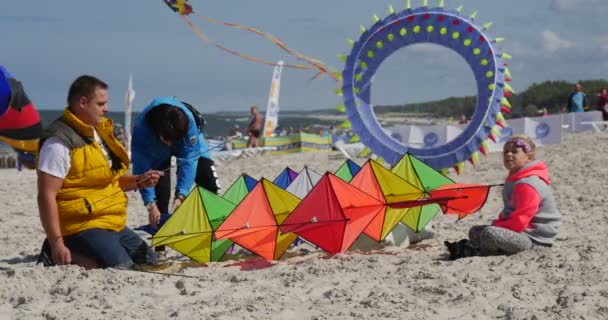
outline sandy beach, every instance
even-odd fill
[[[423,319],[608,319],[608,218],[606,190],[608,171],[605,158],[608,153],[608,134],[602,133],[565,134],[563,144],[538,148],[538,158],[547,162],[557,202],[563,216],[562,228],[554,248],[535,250],[511,256],[475,257],[449,261],[442,241],[462,239],[472,225],[490,222],[501,209],[500,188],[494,188],[484,208],[479,212],[460,221],[452,216],[439,216],[432,222],[437,236],[410,247],[388,247],[372,252],[351,252],[329,257],[321,252],[295,256],[271,263],[251,258],[174,270],[175,276],[109,269],[88,271],[76,266],[44,268],[35,262],[44,234],[38,218],[36,199],[36,176],[34,171],[1,170],[0,197],[0,282],[0,319]],[[286,165],[298,171],[306,165],[320,173],[336,170],[343,161],[334,153],[321,152],[278,156],[265,155],[221,164],[218,168],[222,186],[227,187],[242,173],[273,179]],[[474,170],[469,164],[461,176],[451,176],[458,182],[494,184],[502,182],[506,174],[499,152],[486,156]],[[130,192],[128,225],[134,227],[147,222],[147,214],[137,193]],[[178,257],[177,253],[169,253],[170,260]]]

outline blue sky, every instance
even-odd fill
[[[110,84],[111,111],[121,111],[129,73],[133,73],[136,93],[134,109],[139,110],[155,96],[174,95],[193,103],[206,112],[221,111],[245,111],[252,103],[265,108],[272,68],[239,59],[206,44],[175,14],[168,9],[161,0],[132,1],[116,0],[31,0],[7,2],[0,12],[0,26],[5,37],[0,54],[0,63],[25,84],[29,95],[39,109],[58,109],[64,107],[69,83],[80,74],[93,74]],[[446,8],[464,7],[463,15],[479,10],[476,22],[494,22],[490,35],[507,38],[500,46],[514,57],[510,64],[515,90],[523,90],[534,82],[608,78],[608,0],[445,0]],[[279,0],[189,0],[196,12],[222,20],[234,22],[264,30],[280,38],[292,48],[320,60],[337,69],[343,67],[336,54],[349,52],[346,38],[356,39],[360,25],[372,26],[372,14],[385,15],[388,5],[403,9],[404,1],[352,0],[313,0],[301,1]],[[387,60],[376,74],[372,99],[375,104],[413,103],[455,96],[473,95],[476,90],[472,74],[463,60],[448,49],[432,45],[415,45],[403,49]],[[280,102],[282,110],[301,110],[331,108],[341,102],[333,92],[337,84],[327,77],[310,81],[315,72],[287,69],[283,74]],[[249,33],[210,24],[193,15],[192,19],[206,35],[230,48],[271,61],[283,58],[285,54],[273,44]],[[412,0],[412,6],[420,5],[421,1]],[[431,6],[438,0],[429,0]]]

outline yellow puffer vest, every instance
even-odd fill
[[[52,123],[43,135],[40,145],[49,137],[58,137],[70,148],[71,166],[56,197],[58,205],[59,218],[62,236],[68,236],[88,229],[97,228],[115,231],[121,231],[126,226],[126,209],[128,200],[125,193],[119,186],[118,180],[127,170],[130,162],[126,151],[113,134],[113,121],[106,118],[95,129],[108,148],[114,164],[111,169],[100,147],[94,139],[93,127],[85,124],[66,108],[63,116]]]

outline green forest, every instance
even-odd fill
[[[540,83],[534,83],[522,92],[519,92],[508,98],[513,108],[511,114],[504,115],[507,118],[515,118],[525,116],[532,116],[536,115],[539,109],[544,107],[547,108],[550,114],[559,113],[561,108],[566,106],[568,97],[573,90],[575,83],[563,81],[547,81]],[[436,101],[421,103],[401,105],[381,106],[375,106],[374,111],[378,114],[393,112],[406,112],[431,114],[437,117],[450,117],[457,118],[463,115],[470,117],[473,113],[476,102],[476,96],[469,96],[465,97],[452,97]],[[597,102],[597,93],[604,88],[608,88],[608,80],[582,80],[578,82],[587,96],[590,109],[595,111]]]

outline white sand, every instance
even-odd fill
[[[553,249],[527,252],[508,257],[476,257],[447,262],[442,241],[464,238],[469,226],[490,221],[500,209],[500,189],[494,190],[483,211],[458,222],[451,216],[441,216],[435,219],[436,238],[410,248],[386,248],[374,254],[346,253],[325,260],[325,254],[317,253],[282,260],[272,267],[245,271],[251,267],[261,267],[259,262],[227,267],[233,262],[224,262],[201,268],[189,268],[179,273],[191,278],[114,270],[85,270],[76,266],[45,268],[35,265],[35,259],[44,236],[37,214],[35,173],[31,171],[2,170],[0,188],[0,282],[0,319],[415,319],[608,319],[608,217],[606,206],[608,136],[601,134],[566,135],[563,145],[540,148],[538,153],[550,169],[554,189],[563,217],[562,230]],[[240,173],[246,172],[256,178],[263,176],[273,179],[286,164],[299,171],[305,164],[320,172],[336,169],[342,160],[329,160],[327,153],[290,155],[278,157],[267,156],[236,161],[218,168],[223,185],[227,187]],[[501,183],[505,174],[499,154],[491,154],[474,170],[469,166],[463,175],[455,178],[460,182]],[[130,193],[129,226],[145,223],[147,216],[137,193]]]

